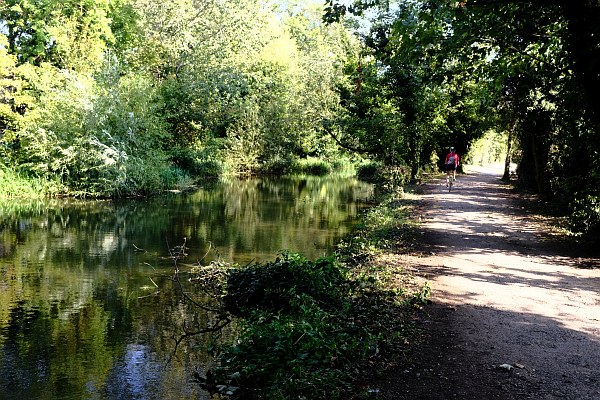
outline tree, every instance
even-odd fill
[[[487,118],[485,113],[486,91],[481,89],[469,74],[467,66],[460,53],[449,51],[452,46],[457,46],[452,41],[451,28],[448,24],[449,11],[414,2],[400,4],[394,9],[385,9],[372,24],[370,32],[362,38],[370,57],[375,61],[370,63],[377,81],[373,93],[386,97],[388,104],[393,104],[394,126],[387,126],[377,122],[370,130],[374,137],[358,137],[362,147],[372,156],[378,158],[377,154],[395,154],[395,160],[382,160],[387,163],[409,165],[412,178],[416,177],[420,169],[431,164],[434,152],[440,159],[449,146],[453,145],[461,151],[466,151],[473,140],[483,134]],[[355,97],[363,96],[359,92],[366,87],[362,78],[358,77],[361,83],[359,91],[355,91]],[[374,143],[381,143],[386,146],[378,149]]]
[[[19,123],[22,117],[18,112],[20,104],[18,98],[21,87],[21,83],[16,76],[16,57],[8,53],[8,41],[5,35],[0,34],[0,141],[5,135],[9,135],[13,132],[18,129]]]
[[[8,29],[9,52],[18,56],[19,63],[29,62],[39,66],[43,62],[48,62],[60,68],[65,68],[83,72],[97,70],[103,61],[103,53],[107,44],[113,40],[107,16],[109,1],[105,0],[34,1],[16,0],[7,0],[0,5],[0,19],[4,21]]]
[[[201,154],[214,153],[211,148],[222,154],[232,168],[247,172],[263,168],[285,169],[297,158],[326,154],[331,145],[318,133],[322,128],[321,121],[331,116],[338,104],[336,93],[332,90],[349,47],[347,33],[338,26],[325,26],[320,22],[318,9],[292,3],[283,8],[277,8],[272,4],[246,1],[221,4],[205,16],[220,30],[206,42],[190,47],[177,59],[178,68],[163,76],[163,95],[165,99],[165,114],[174,134],[172,145],[198,148]]]
[[[449,113],[444,114],[448,127],[453,132],[473,131],[492,123],[500,130],[507,130],[514,135],[519,152],[518,167],[520,181],[536,189],[543,197],[557,200],[570,209],[578,230],[600,232],[600,209],[596,206],[600,181],[597,173],[599,148],[597,138],[600,127],[595,97],[600,87],[600,76],[597,72],[600,55],[600,40],[596,34],[600,24],[600,6],[597,2],[577,1],[567,3],[550,0],[513,1],[473,0],[458,2],[437,1],[400,3],[392,25],[396,30],[389,33],[383,51],[374,53],[379,61],[386,62],[391,59],[390,54],[407,65],[417,65],[427,72],[422,78],[425,85],[430,84],[450,91]],[[462,82],[469,82],[475,93],[487,93],[473,110],[477,110],[485,117],[482,125],[472,115],[465,120],[464,97],[459,95]],[[330,0],[324,18],[335,21],[348,13],[360,13],[367,8],[381,5],[379,1],[358,1],[350,8]]]

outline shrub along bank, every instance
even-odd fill
[[[415,332],[411,323],[414,313],[427,299],[429,292],[428,285],[414,285],[410,276],[397,263],[376,261],[394,258],[385,256],[397,251],[410,237],[413,227],[409,219],[410,203],[400,190],[387,192],[365,215],[354,233],[340,244],[336,254],[313,261],[294,253],[285,253],[273,262],[229,270],[224,299],[226,310],[240,320],[241,332],[235,344],[224,345],[215,350],[219,365],[201,381],[204,387],[225,397],[263,399],[345,399],[367,397],[369,388],[363,384],[392,363],[399,362],[406,354]]]

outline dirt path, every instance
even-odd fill
[[[598,259],[579,257],[575,250],[570,256],[551,239],[542,220],[524,209],[513,191],[499,180],[501,171],[482,168],[469,168],[466,175],[460,176],[455,190],[449,194],[440,180],[430,183],[422,196],[423,241],[426,245],[426,256],[403,256],[403,261],[428,279],[431,287],[433,304],[427,308],[421,322],[429,334],[411,366],[390,371],[378,392],[378,399],[571,399],[575,400],[600,399],[600,271]]]

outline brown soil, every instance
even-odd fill
[[[418,255],[402,255],[400,261],[428,281],[432,290],[431,304],[425,307],[419,322],[425,333],[424,340],[413,353],[408,364],[388,370],[380,383],[372,387],[373,398],[386,400],[417,399],[600,399],[600,264],[597,258],[584,256],[575,246],[560,240],[547,220],[532,212],[526,201],[509,186],[499,180],[501,170],[472,167],[459,177],[456,186],[450,194],[441,179],[427,184],[424,194],[420,195],[423,251]]]

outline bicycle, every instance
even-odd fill
[[[451,192],[453,186],[456,180],[456,178],[455,177],[451,175],[447,175],[447,179],[446,183],[448,188],[448,192]]]

